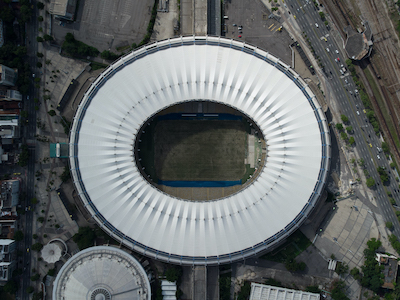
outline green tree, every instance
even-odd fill
[[[30,294],[34,292],[34,288],[32,286],[28,286],[30,287],[27,287],[26,291],[29,295]]]
[[[36,54],[38,58],[42,58],[44,56],[43,53],[37,52],[37,54]]]
[[[37,272],[35,275],[31,276],[30,280],[31,278],[31,281],[36,281],[40,279],[40,276]]]
[[[27,145],[22,145],[21,150],[22,148],[19,158],[19,163],[18,161],[19,166],[23,167],[27,165],[29,157],[29,153]]]
[[[352,275],[355,280],[359,280],[360,278],[360,272],[358,268],[356,267],[355,267],[350,271],[350,275]]]
[[[37,2],[37,4],[36,4],[38,9],[42,10],[43,8],[44,10],[44,4],[41,2]]]
[[[35,197],[34,196],[31,200],[31,204],[34,205],[38,203],[38,199]]]
[[[28,118],[28,111],[26,111],[24,110],[20,112],[20,116],[23,118]]]
[[[355,144],[355,140],[353,136],[352,135],[349,139],[349,144],[351,145]]]
[[[1,18],[4,22],[9,23],[13,22],[14,18],[15,18],[13,10],[8,6],[3,6],[1,10],[0,11],[0,20]]]
[[[343,126],[342,123],[337,123],[335,126],[338,131],[339,131],[343,130]]]
[[[3,291],[4,291],[10,294],[16,294],[16,293],[18,290],[18,282],[15,280],[8,280],[4,286],[3,287]]]
[[[390,230],[393,230],[394,227],[392,222],[388,221],[385,223],[386,227]]]
[[[23,22],[27,22],[29,21],[32,14],[32,10],[30,9],[29,4],[27,5],[23,4],[25,5],[21,5],[20,9],[20,13],[21,21]]]
[[[80,250],[82,250],[89,247],[93,245],[95,239],[95,235],[93,230],[89,227],[80,227],[77,233],[73,236],[73,240],[78,246]]]
[[[250,282],[246,281],[245,281],[238,294],[237,300],[245,300],[249,299],[251,290],[251,287]]]
[[[331,297],[332,295],[332,299],[337,300],[351,300],[346,296],[345,291],[346,286],[344,282],[345,281],[340,280],[333,283],[333,287]]]
[[[44,246],[40,243],[38,242],[36,243],[31,246],[32,250],[39,252],[43,247]]]
[[[45,40],[41,37],[39,36],[36,38],[37,42],[42,42]]]
[[[379,166],[377,169],[378,174],[379,173],[381,181],[383,182],[387,182],[389,180],[389,176],[388,175],[383,167]]]
[[[41,62],[37,62],[36,65],[39,69],[40,68],[42,67],[42,63]]]
[[[389,153],[390,151],[388,143],[384,142],[382,142],[382,149],[385,153]]]
[[[348,123],[349,120],[348,117],[342,114],[341,117],[342,122],[344,123]]]
[[[350,133],[351,132],[353,131],[353,127],[351,126],[347,126],[346,129],[346,131]]]
[[[42,217],[38,217],[37,220],[38,222],[43,223],[44,221],[44,217],[40,216]]]
[[[313,285],[315,286],[307,286],[306,288],[306,292],[315,293],[319,294],[320,293],[322,292],[317,285]]]
[[[48,114],[51,116],[55,116],[56,114],[57,113],[53,110],[49,110],[51,111],[48,111]]]
[[[56,271],[56,268],[52,268],[54,269],[49,269],[47,274],[50,276],[54,276]]]
[[[177,266],[172,266],[174,267],[170,267],[166,270],[165,275],[166,279],[171,282],[179,282],[182,275],[182,270],[181,268]]]
[[[41,290],[40,292],[34,293],[32,296],[32,300],[42,300],[43,298],[43,293]]]
[[[343,140],[347,140],[348,139],[348,135],[344,132],[341,132],[341,137]]]
[[[366,181],[367,187],[371,188],[372,187],[375,185],[375,181],[372,177],[368,177]]]
[[[45,34],[43,37],[45,41],[51,41],[55,39],[51,36],[51,35]]]
[[[365,162],[363,158],[362,158],[358,160],[358,163],[361,164],[359,165],[363,167],[365,164]]]
[[[22,241],[24,236],[23,232],[20,230],[18,230],[14,235],[15,242],[16,241]]]
[[[38,16],[37,19],[40,23],[41,22],[45,19],[41,16]]]
[[[68,181],[70,178],[70,169],[66,166],[65,165],[63,173],[61,174],[60,179],[61,179],[63,183]]]
[[[42,300],[43,298],[43,292],[41,291],[39,292],[37,292],[33,294],[32,299],[33,300]]]
[[[320,14],[321,19],[325,19],[325,16],[323,12],[319,12],[319,16]]]
[[[335,272],[339,275],[343,275],[348,273],[348,269],[349,269],[348,265],[344,263],[338,263],[336,266]]]
[[[390,165],[390,166],[393,170],[396,166],[396,163],[395,162],[391,162]]]
[[[107,50],[106,50],[101,53],[101,58],[108,60],[112,60],[113,61],[119,58],[120,55],[119,55]]]

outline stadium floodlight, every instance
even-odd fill
[[[177,264],[221,264],[243,259],[272,248],[298,228],[310,214],[323,191],[330,163],[330,139],[328,125],[324,114],[312,91],[302,79],[287,65],[274,56],[256,47],[241,42],[218,37],[189,36],[160,41],[146,46],[126,55],[109,66],[90,86],[76,112],[70,135],[70,168],[76,188],[85,206],[97,223],[114,238],[134,250],[150,257]],[[233,107],[252,119],[261,130],[266,142],[267,154],[262,170],[254,181],[239,192],[214,201],[189,201],[177,198],[160,191],[145,179],[137,168],[133,154],[136,136],[144,122],[162,110],[176,104],[192,100],[213,101]]]

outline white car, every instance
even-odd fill
[[[357,111],[357,115],[360,115],[359,111]]]
[[[339,51],[337,50],[334,51],[338,54],[339,54]]]
[[[380,155],[378,153],[377,157],[379,161],[380,159]]]
[[[329,48],[326,48],[326,50],[329,54],[330,51]]]
[[[318,29],[319,25],[316,23],[315,24],[315,25]]]

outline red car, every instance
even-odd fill
[[[243,37],[241,36],[243,35],[238,35],[239,38]]]

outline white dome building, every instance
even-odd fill
[[[149,281],[145,271],[139,262],[129,254],[122,250],[114,247],[106,246],[98,246],[85,249],[76,254],[66,262],[58,273],[53,288],[52,300],[74,300],[78,299],[85,300],[122,300],[126,299],[135,300],[151,300],[151,289]]]
[[[84,96],[75,116],[70,136],[70,168],[76,188],[85,206],[99,225],[113,237],[132,249],[147,256],[177,264],[217,264],[228,263],[254,255],[272,248],[299,227],[309,215],[323,191],[330,163],[330,136],[326,118],[315,96],[305,82],[287,65],[267,52],[242,42],[216,37],[198,37],[190,36],[156,42],[128,54],[112,64],[95,80]],[[210,201],[189,201],[171,196],[159,190],[143,178],[135,162],[134,150],[135,140],[142,125],[158,112],[175,104],[193,100],[214,101],[234,108],[253,120],[261,130],[266,143],[267,155],[258,177],[250,184],[238,192],[221,199]]]

